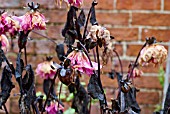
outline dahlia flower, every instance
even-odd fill
[[[6,36],[2,34],[3,35],[0,35],[1,49],[5,52],[8,50],[9,46],[9,42]]]
[[[71,5],[76,7],[79,8],[82,6],[83,2],[83,0],[56,0],[56,3],[60,5],[60,7],[63,1],[66,3],[67,3],[68,6]]]
[[[94,40],[92,41],[97,41],[97,36],[102,40],[102,44],[104,45],[108,45],[110,41],[111,37],[110,39],[110,32],[105,28],[97,25],[93,25],[90,30],[86,38],[88,39],[91,38]]]
[[[36,29],[43,30],[46,28],[46,22],[47,22],[44,16],[45,15],[43,15],[39,12],[38,11],[30,12],[32,11],[28,12],[24,15],[19,17],[15,16],[12,17],[13,19],[19,22],[20,27],[20,31],[23,31],[28,32],[26,31]]]
[[[90,63],[88,58],[84,52],[80,50],[75,50],[71,52],[67,57],[67,58],[71,60],[71,64],[73,68],[83,73],[85,73],[90,76],[91,75],[93,74],[93,70],[98,70],[98,64],[94,62],[92,62],[93,67],[91,67]]]
[[[59,104],[59,109],[58,107],[58,103],[51,103],[50,106],[46,107],[45,109],[48,113],[49,114],[58,114],[59,111],[63,111],[64,109],[64,107],[63,106]]]
[[[142,49],[140,55],[139,60],[139,64],[142,65],[147,65],[148,63],[152,63],[156,65],[158,64],[162,64],[166,59],[167,55],[167,50],[164,48],[165,47],[158,44],[150,44],[152,45],[148,45]]]
[[[53,78],[56,72],[57,71],[53,69],[52,70],[51,65],[53,65],[53,61],[45,61],[39,64],[38,65],[36,69],[36,71],[37,75],[38,75],[42,78],[46,79],[51,78]]]

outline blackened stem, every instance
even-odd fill
[[[3,106],[6,114],[9,114],[5,104]]]
[[[105,106],[107,106],[107,102],[106,98],[102,85],[100,75],[100,62],[99,55],[98,44],[96,47],[97,58],[98,66],[98,82],[101,90],[104,96],[104,101],[105,99],[104,103],[105,101]]]
[[[129,80],[131,76],[132,78],[132,82],[133,80],[133,76],[132,76],[134,68],[137,66],[137,63],[140,56],[141,51],[147,44],[147,40],[144,45],[142,47],[138,54],[134,64],[132,65],[132,69],[130,73],[130,75],[128,75],[128,80]],[[134,84],[134,83],[133,82],[133,84]]]
[[[60,98],[62,87],[62,82],[60,86],[59,95],[58,94],[59,98],[59,100],[60,102]],[[58,111],[60,111],[59,108],[60,104],[58,101]]]
[[[26,46],[24,47],[25,59],[25,63],[27,66],[27,55]]]
[[[119,62],[121,69],[121,73],[123,77],[123,66],[119,55],[116,50],[113,50],[113,51],[116,55],[119,61]]]
[[[50,96],[50,94],[54,84],[58,74],[58,69],[52,81],[50,88],[48,92],[47,97],[44,104],[43,108],[41,112],[41,114],[43,114],[44,111],[47,104],[47,102]]]

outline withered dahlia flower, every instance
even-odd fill
[[[102,44],[104,45],[108,45],[109,44],[111,39],[110,36],[110,32],[105,28],[97,25],[93,25],[90,30],[86,38],[88,38],[86,39],[92,38],[93,41],[97,41],[97,36],[102,40]]]
[[[75,50],[71,52],[67,57],[67,58],[71,60],[71,64],[73,68],[83,73],[85,73],[90,76],[91,75],[93,74],[93,70],[98,70],[98,64],[94,62],[92,62],[93,67],[91,67],[90,63],[88,58],[84,52],[80,50]]]
[[[56,0],[56,3],[60,5],[60,7],[63,1],[66,3],[67,3],[68,6],[72,5],[70,6],[76,6],[74,7],[80,8],[82,6],[83,2],[83,0]]]
[[[36,71],[37,75],[38,75],[42,78],[46,79],[51,78],[53,78],[56,72],[57,71],[53,69],[52,70],[51,65],[53,65],[53,61],[45,61],[39,64],[38,65],[36,69]]]
[[[6,36],[2,34],[1,36],[0,34],[1,47],[1,49],[5,52],[7,52],[9,47],[9,42]]]
[[[48,113],[49,114],[59,114],[59,111],[63,111],[64,109],[64,107],[63,106],[59,104],[59,109],[58,107],[58,103],[51,103],[49,107],[48,105],[45,109]]]
[[[26,31],[36,29],[40,30],[44,30],[46,28],[46,24],[47,20],[45,19],[44,15],[43,15],[39,12],[38,11],[30,12],[32,11],[28,12],[24,15],[19,17],[15,16],[12,17],[13,19],[19,22],[20,26],[20,30],[23,31],[28,32]]]
[[[167,56],[167,51],[164,47],[164,46],[157,44],[150,44],[152,45],[147,45],[147,46],[143,48],[140,54],[139,60],[139,64],[143,66],[143,65],[147,65],[148,63],[152,63],[156,65],[159,64],[161,64],[166,60]]]

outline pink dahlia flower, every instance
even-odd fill
[[[37,75],[38,75],[43,78],[45,79],[52,78],[53,78],[56,72],[57,71],[53,69],[52,70],[51,65],[53,65],[53,61],[45,61],[39,64],[38,65],[36,69],[36,71]]]
[[[12,17],[13,19],[19,22],[20,26],[20,30],[22,31],[26,31],[35,29],[44,30],[46,27],[46,22],[47,22],[44,16],[45,15],[43,15],[37,11],[33,12],[28,12],[24,15],[19,17],[15,16]]]
[[[63,106],[59,104],[59,109],[58,107],[58,103],[50,103],[52,104],[44,109],[49,113],[47,114],[58,114],[58,111],[62,110],[63,112],[64,108]]]
[[[79,51],[75,50],[71,52],[71,53],[66,57],[71,60],[71,64],[73,68],[83,73],[85,73],[90,76],[91,75],[93,74],[93,70],[98,70],[98,64],[94,62],[92,62],[93,67],[91,67],[90,63],[87,56],[86,55],[83,51],[77,50]]]
[[[163,46],[156,44],[151,44],[153,45],[148,45],[144,48],[143,49],[140,54],[139,60],[139,64],[142,65],[147,65],[148,63],[152,63],[156,65],[158,64],[162,64],[166,59],[167,57],[167,51],[164,46]]]
[[[6,36],[2,34],[3,35],[0,35],[1,46],[2,44],[1,49],[5,52],[7,52],[9,47],[9,42]]]
[[[65,0],[69,2],[68,3],[78,8],[80,8],[82,6],[83,2],[83,0]]]

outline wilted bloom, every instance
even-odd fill
[[[73,68],[78,70],[79,71],[83,73],[85,73],[90,76],[92,73],[93,75],[93,70],[98,70],[98,64],[94,62],[92,62],[93,67],[91,67],[90,63],[88,58],[84,52],[80,50],[75,50],[71,52],[71,53],[66,57],[71,60],[71,64]]]
[[[44,30],[46,27],[46,22],[47,22],[44,16],[44,14],[43,16],[40,12],[36,11],[30,12],[32,11],[28,12],[24,15],[19,17],[15,16],[12,17],[13,19],[19,22],[20,26],[20,30],[23,31],[27,32],[29,30],[37,29]]]
[[[78,8],[80,8],[82,6],[83,2],[83,0],[56,0],[57,5],[60,5],[60,8],[63,1],[66,3],[67,3],[68,6],[71,6],[69,5],[74,6]]]
[[[105,28],[97,25],[93,25],[90,30],[86,38],[87,39],[91,38],[94,40],[92,41],[97,41],[97,36],[101,39],[102,43],[104,46],[109,44],[110,40],[111,40],[110,36],[110,32]]]
[[[162,64],[166,59],[167,55],[167,50],[164,48],[165,47],[158,44],[150,44],[152,45],[148,45],[142,49],[141,54],[140,52],[139,63],[141,65],[146,65],[151,62],[152,63],[156,65],[158,64]]]
[[[1,47],[1,49],[5,52],[8,50],[9,46],[9,42],[6,36],[2,34],[1,36],[0,34]]]
[[[136,67],[135,67],[132,73],[132,76],[130,77],[134,77],[134,78],[142,76],[143,74],[142,70],[141,70]],[[130,75],[131,67],[128,72],[129,76]]]
[[[64,109],[64,107],[63,106],[59,104],[59,109],[58,107],[58,103],[51,103],[50,106],[46,107],[45,109],[48,113],[49,114],[58,114],[60,112],[58,111],[63,111]]]
[[[39,64],[38,65],[36,69],[36,71],[37,75],[38,75],[43,78],[48,79],[49,78],[53,78],[56,72],[56,70],[52,69],[51,66],[53,65],[53,61],[45,61]]]

